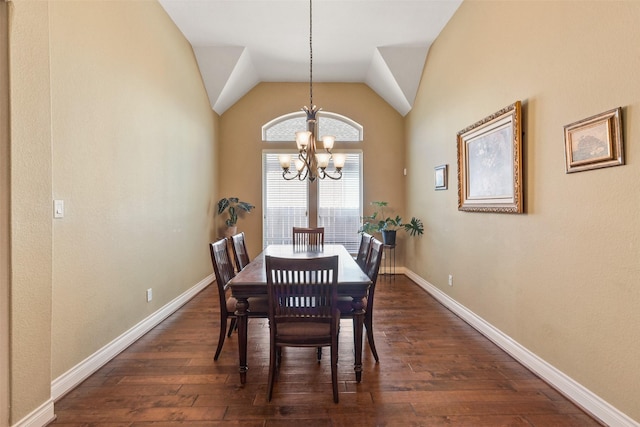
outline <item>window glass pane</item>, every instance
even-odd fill
[[[336,137],[336,141],[353,142],[362,140],[362,127],[348,118],[332,113],[319,112],[317,117],[318,123],[318,140],[321,136],[328,135],[332,135]],[[294,113],[285,115],[275,119],[263,126],[263,137],[265,141],[295,141],[295,132],[307,130],[306,115],[303,111],[298,114]]]
[[[263,243],[264,247],[271,244],[287,244],[292,243],[292,227],[308,227],[308,185],[307,181],[292,180],[288,181],[283,178],[278,156],[283,153],[263,153]]]
[[[295,133],[299,131],[303,131],[307,129],[306,116],[303,112],[303,116],[291,118],[273,125],[266,130],[266,141],[295,141]]]
[[[318,225],[325,228],[325,243],[343,244],[349,252],[356,253],[360,242],[360,236],[357,232],[361,224],[362,209],[361,178],[362,167],[361,169],[362,153],[347,153],[346,161],[341,180],[332,180],[328,178],[318,181]]]
[[[360,141],[360,136],[359,131],[351,125],[340,120],[329,117],[323,117],[318,117],[318,133],[320,137],[326,135],[331,135],[336,137],[336,141]]]

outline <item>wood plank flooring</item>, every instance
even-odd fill
[[[315,349],[285,349],[272,401],[266,402],[269,339],[267,320],[255,319],[249,321],[249,370],[246,384],[241,386],[238,373],[237,334],[227,339],[218,362],[213,361],[218,335],[219,310],[214,286],[209,286],[177,312],[111,361],[55,404],[56,419],[52,426],[155,426],[463,426],[600,426],[597,422],[441,305],[404,275],[379,277],[374,318],[375,337],[380,363],[376,364],[365,342],[363,356],[363,379],[359,385],[354,379],[352,328],[350,319],[341,321],[339,366],[340,404],[333,404],[328,349],[320,363],[316,362]]]

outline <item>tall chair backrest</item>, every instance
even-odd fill
[[[383,254],[383,242],[382,242],[374,237],[372,237],[370,247],[369,255],[365,267],[364,271],[372,282],[374,287],[377,280],[379,270]]]
[[[235,275],[234,267],[230,258],[228,248],[228,243],[226,239],[222,239],[210,244],[210,249],[212,262],[217,284],[220,301],[220,310],[227,314],[226,294],[227,284]]]
[[[293,244],[295,248],[314,250],[319,250],[323,248],[324,244],[324,227],[309,228],[297,227],[293,227]]]
[[[242,270],[250,261],[245,242],[245,236],[244,231],[240,233],[236,234],[231,237],[232,241],[232,245],[236,266],[238,271]]]
[[[383,254],[383,243],[374,237],[372,236],[369,255],[364,271],[372,282],[372,284],[369,290],[367,305],[367,312],[372,312],[373,310],[374,295],[378,274]]]
[[[360,267],[360,268],[364,270],[366,265],[367,260],[369,255],[371,240],[373,236],[367,233],[362,233],[360,244],[356,258],[356,262]]]
[[[278,324],[285,322],[299,322],[332,323],[332,329],[339,314],[337,305],[338,256],[324,257],[305,259],[291,259],[266,256],[265,263],[269,304],[269,317],[272,331],[277,336]],[[303,339],[307,332],[301,328],[298,340]],[[314,342],[308,345],[315,346]]]
[[[265,263],[269,304],[270,357],[267,401],[271,400],[277,364],[282,346],[307,347],[322,347],[329,346],[331,350],[331,372],[334,403],[338,403],[339,398],[337,374],[338,350],[338,340],[340,316],[337,299],[338,256],[301,259],[276,258],[266,255]]]

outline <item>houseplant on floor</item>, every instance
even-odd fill
[[[375,210],[372,215],[363,217],[363,224],[359,230],[359,233],[367,233],[372,234],[378,232],[382,233],[382,240],[385,245],[395,245],[396,239],[396,234],[397,230],[403,229],[411,236],[422,235],[424,231],[424,227],[422,221],[414,217],[407,223],[403,222],[402,218],[397,214],[395,218],[388,216],[385,217],[385,210],[388,206],[388,202],[384,201],[374,201],[369,204],[375,206]]]
[[[249,202],[240,201],[238,197],[221,198],[217,204],[218,216],[226,211],[228,212],[228,217],[225,221],[227,228],[225,232],[225,238],[236,234],[237,228],[238,214],[241,212],[249,212],[256,207]]]

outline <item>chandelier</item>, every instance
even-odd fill
[[[316,115],[321,109],[313,105],[313,58],[312,35],[312,0],[309,3],[310,28],[309,35],[310,56],[309,77],[310,107],[305,106],[301,109],[306,113],[307,131],[296,132],[296,141],[298,154],[294,161],[296,171],[291,171],[292,155],[279,155],[279,161],[283,171],[283,179],[288,180],[298,179],[302,181],[308,178],[311,183],[317,178],[322,179],[329,178],[335,180],[341,179],[346,158],[344,154],[332,153],[335,136],[322,136],[323,151],[317,152],[318,148],[316,139],[317,127]],[[331,160],[335,168],[335,172],[326,172]]]

